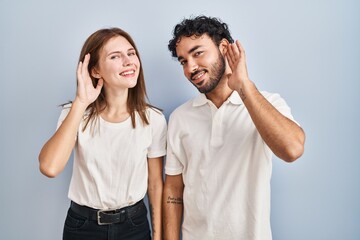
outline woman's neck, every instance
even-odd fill
[[[128,95],[128,89],[123,90],[125,91],[106,91],[106,99],[107,105],[105,109],[100,114],[103,119],[110,122],[121,122],[126,120],[130,115],[129,110],[127,105]]]

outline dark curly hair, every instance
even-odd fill
[[[223,38],[227,39],[231,43],[235,42],[232,38],[227,24],[222,22],[220,19],[213,17],[209,17],[201,15],[196,17],[182,20],[182,22],[176,25],[173,32],[173,38],[169,41],[168,48],[171,53],[173,57],[177,57],[176,48],[177,44],[183,36],[189,37],[194,35],[199,36],[206,34],[210,37],[217,46],[218,46]]]

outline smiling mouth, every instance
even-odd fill
[[[120,75],[125,77],[134,75],[135,74],[135,70],[128,70],[130,71],[125,71],[119,74]]]
[[[198,84],[204,81],[202,80],[204,79],[202,79],[206,72],[205,70],[200,70],[202,71],[198,71],[194,72],[191,76],[191,79],[193,83]]]

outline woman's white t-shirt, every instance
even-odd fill
[[[149,107],[146,112],[149,121],[149,125],[144,125],[139,115],[136,112],[136,128],[132,128],[131,118],[119,123],[110,123],[99,117],[96,121],[95,127],[91,128],[89,123],[85,131],[82,131],[85,120],[80,123],[74,150],[74,159],[72,176],[69,189],[68,197],[76,203],[98,209],[116,209],[131,205],[144,198],[147,191],[148,173],[148,158],[160,157],[166,155],[166,121],[164,115],[160,112]],[[68,104],[63,109],[59,118],[58,127],[59,127],[71,109]]]

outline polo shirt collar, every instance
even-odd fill
[[[239,105],[243,104],[243,102],[239,95],[237,91],[233,91],[229,98],[228,97],[228,101],[235,105]]]
[[[206,95],[202,93],[196,97],[195,98],[193,102],[193,106],[195,107],[200,106],[207,104],[210,100],[206,98]],[[241,105],[243,103],[239,95],[236,91],[233,91],[231,95],[229,97],[225,102],[229,102],[235,105]]]
[[[195,98],[193,102],[193,106],[196,107],[204,105],[209,101],[206,97],[206,95],[202,93],[203,94],[201,94],[196,97]]]

